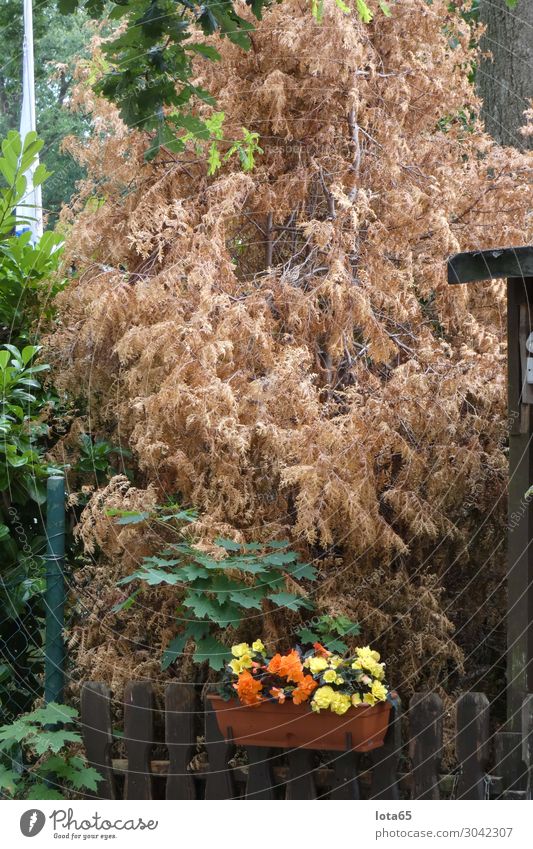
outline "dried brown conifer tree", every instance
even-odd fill
[[[228,138],[238,137],[242,126],[259,133],[263,153],[248,174],[233,160],[210,178],[203,155],[162,153],[151,165],[142,161],[147,139],[125,130],[111,106],[96,102],[83,80],[77,97],[107,133],[69,147],[90,172],[70,217],[67,259],[79,272],[59,300],[59,323],[49,342],[66,390],[88,394],[91,427],[132,448],[143,485],[133,491],[121,477],[92,499],[81,524],[82,536],[99,553],[79,575],[78,675],[119,683],[135,675],[158,675],[160,652],[172,634],[176,591],[147,590],[138,608],[113,615],[117,580],[158,543],[135,528],[117,528],[105,515],[105,507],[153,504],[176,491],[202,512],[201,534],[234,533],[247,540],[286,537],[320,568],[318,608],[359,619],[365,641],[376,641],[391,661],[391,674],[404,693],[421,684],[449,686],[464,653],[467,674],[491,657],[487,648],[471,653],[499,622],[504,603],[502,583],[505,533],[504,294],[501,282],[451,289],[445,280],[445,259],[453,251],[528,242],[527,188],[532,159],[515,150],[498,147],[483,131],[468,71],[473,58],[470,29],[444,0],[404,0],[369,27],[328,4],[323,24],[316,24],[304,0],[283,0],[258,25],[249,54],[223,43],[220,64],[198,60],[198,76],[217,97]],[[269,635],[287,633],[287,618],[268,615],[263,624]]]

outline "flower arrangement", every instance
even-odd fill
[[[356,708],[362,705],[373,706],[381,702],[389,701],[394,703],[396,694],[392,694],[385,682],[385,664],[381,662],[379,653],[367,646],[357,648],[348,656],[341,656],[330,651],[320,643],[314,643],[313,648],[305,652],[299,646],[282,655],[278,653],[268,658],[263,641],[259,639],[250,644],[242,642],[231,647],[233,659],[228,663],[222,689],[226,698],[237,696],[241,703],[250,706],[258,706],[267,699],[283,704],[288,698],[297,705],[307,702],[315,713],[326,710],[342,716],[351,708]]]

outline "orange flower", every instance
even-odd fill
[[[275,675],[279,675],[281,667],[281,656],[278,652],[277,654],[273,656],[269,663],[267,668],[269,672]]]
[[[276,675],[287,678],[287,680],[297,683],[303,679],[303,667],[298,652],[293,649],[287,655],[281,656],[278,652],[271,660],[268,666],[268,671]]]
[[[311,675],[306,675],[298,684],[292,694],[293,702],[298,705],[308,700],[310,696],[318,686],[318,684]]]
[[[280,704],[283,704],[286,698],[284,691],[280,688],[273,687],[270,691],[270,695],[277,699]]]
[[[245,670],[239,674],[237,683],[233,685],[237,692],[239,698],[242,703],[248,705],[257,705],[261,702],[263,698],[260,694],[262,687],[261,681],[254,679],[248,670]]]
[[[318,655],[323,657],[327,657],[331,656],[332,653],[328,650],[321,644],[318,642],[313,643],[313,647]]]
[[[286,655],[281,658],[281,666],[279,674],[286,677],[288,681],[298,683],[303,680],[303,668],[300,656],[297,651],[293,649]]]

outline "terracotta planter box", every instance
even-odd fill
[[[391,707],[390,702],[382,702],[375,706],[362,706],[350,709],[346,714],[339,716],[329,711],[323,711],[319,714],[312,712],[308,704],[296,705],[288,699],[283,705],[267,700],[257,707],[245,706],[236,699],[226,701],[217,695],[208,695],[211,705],[216,714],[217,722],[222,735],[240,745],[288,748],[303,748],[336,751],[352,750],[362,752],[370,751],[383,745],[388,726]]]

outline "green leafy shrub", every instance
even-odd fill
[[[3,798],[17,799],[62,799],[77,791],[95,791],[102,776],[93,768],[88,766],[84,757],[71,748],[82,743],[81,735],[67,727],[78,717],[77,711],[65,705],[50,702],[46,707],[35,710],[31,713],[20,717],[14,722],[0,727],[0,791]]]
[[[19,133],[11,131],[1,145],[0,170],[4,184],[0,189],[0,342],[25,340],[29,338],[34,323],[50,317],[51,311],[50,301],[63,284],[60,280],[49,282],[51,276],[57,269],[61,251],[62,236],[53,232],[45,232],[35,247],[30,244],[30,231],[15,236],[15,225],[29,225],[33,213],[29,208],[22,219],[16,219],[16,207],[20,207],[27,189],[25,173],[35,162],[42,145],[35,132],[26,134],[23,145]],[[50,175],[42,162],[34,171],[34,185],[42,184]]]
[[[144,558],[140,568],[119,582],[123,586],[138,582],[147,586],[170,585],[180,592],[176,624],[178,633],[167,647],[162,660],[162,668],[166,668],[182,654],[188,641],[193,640],[195,644],[194,661],[200,664],[207,660],[212,669],[220,670],[230,655],[228,645],[222,641],[221,632],[229,628],[236,630],[256,611],[259,616],[266,601],[277,608],[295,611],[313,609],[313,604],[300,584],[302,580],[314,582],[318,576],[312,564],[301,562],[298,554],[290,550],[288,541],[239,543],[231,539],[219,538],[214,540],[222,556],[209,554],[196,547],[193,537],[169,544],[159,555]],[[160,508],[154,518],[167,524],[175,520],[183,527],[197,517],[194,511],[165,511]],[[151,520],[153,513],[110,511],[119,523],[124,524]],[[140,591],[140,587],[114,608],[116,612],[131,607]],[[287,591],[287,580],[298,592]]]
[[[18,133],[13,131],[2,141],[0,161],[0,353],[0,713],[2,722],[28,709],[40,688],[44,574],[43,558],[45,541],[42,531],[42,510],[46,496],[46,477],[52,470],[44,458],[49,438],[48,418],[58,400],[51,390],[41,384],[40,377],[50,369],[45,363],[35,363],[41,348],[26,342],[34,337],[37,324],[51,316],[50,298],[63,285],[53,275],[59,263],[61,236],[46,231],[36,246],[30,245],[30,232],[14,235],[16,224],[28,225],[32,212],[29,208],[17,222],[16,213],[26,193],[25,171],[34,164],[42,144],[34,132],[27,134],[23,145]],[[43,182],[49,175],[45,167],[40,164],[35,171],[34,183]]]
[[[44,588],[44,540],[41,511],[46,498],[46,477],[55,470],[43,460],[43,441],[48,429],[42,418],[48,398],[36,376],[50,368],[45,364],[36,365],[34,361],[40,350],[39,346],[26,346],[21,350],[7,343],[0,352],[0,490],[5,496],[0,501],[0,556],[2,560],[0,591],[0,644],[3,662],[0,666],[0,702],[3,712],[9,708],[7,716],[29,708],[33,694],[39,691],[39,678],[42,667],[41,641],[42,595]]]

